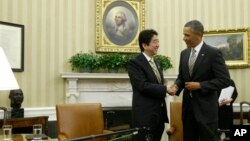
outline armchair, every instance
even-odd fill
[[[104,124],[103,113],[102,108],[100,103],[83,103],[79,104],[66,104],[56,105],[57,125],[58,139],[61,141],[66,139],[75,138],[92,135],[96,134],[100,134],[107,133],[109,132],[104,130]],[[93,140],[96,141],[103,141],[106,139],[100,138]]]
[[[182,103],[180,102],[170,102],[170,127],[167,131],[167,133],[169,137],[170,141],[183,141],[183,135],[182,118]]]
[[[247,123],[243,123],[244,117],[243,105],[246,104],[248,104],[250,108],[250,102],[245,101],[241,101],[243,102],[240,102],[240,125],[246,124],[250,124],[250,110],[248,111],[247,118]]]

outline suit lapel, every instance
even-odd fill
[[[153,73],[153,71],[150,65],[145,56],[141,53],[139,57],[140,60],[143,65],[144,66],[145,66],[147,70],[151,70]]]
[[[189,73],[189,57],[191,52],[191,48],[188,48],[187,52],[185,53],[183,57],[184,63],[182,63],[186,66],[184,66],[185,70],[184,68],[185,74],[188,74],[186,75],[190,76]]]
[[[200,67],[198,67],[202,62],[205,56],[205,50],[206,46],[204,42],[203,46],[202,46],[200,51],[195,62],[193,69],[193,73],[191,74],[195,74],[196,70]]]
[[[158,80],[153,70],[148,61],[142,53],[141,53],[139,57],[141,61],[141,62],[143,65],[144,66],[145,66],[146,71],[150,71],[149,72],[155,80],[157,83],[158,81]],[[159,64],[155,62],[157,68],[161,76],[161,81],[163,84],[163,76],[162,72],[160,68],[160,65]]]

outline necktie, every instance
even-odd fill
[[[156,76],[159,83],[161,83],[161,77],[159,72],[153,60],[151,59],[150,58],[149,63],[153,70]]]
[[[195,55],[196,50],[194,49],[191,50],[191,55],[189,59],[189,73],[191,77],[194,65],[196,58],[196,53]]]

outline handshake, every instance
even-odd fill
[[[167,88],[167,93],[172,96],[174,96],[176,93],[178,89],[178,87],[174,84],[170,86],[166,86]]]

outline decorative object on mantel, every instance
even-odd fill
[[[122,54],[118,53],[105,53],[107,54],[103,54],[100,58],[101,62],[103,68],[107,68],[108,70],[108,72],[113,73],[117,73],[119,69],[124,68],[126,67],[125,60],[124,61],[124,56]]]
[[[70,58],[69,63],[71,64],[72,70],[78,69],[77,70],[80,72],[90,72],[95,69],[100,69],[101,65],[101,63],[98,55],[91,53],[78,53],[74,55]]]
[[[171,62],[169,57],[162,55],[157,55],[153,58],[157,61],[160,62],[162,67],[164,71],[173,67],[173,66]]]
[[[133,53],[134,54],[125,54],[124,58],[125,66],[125,71],[127,71],[127,65],[130,60],[134,58],[137,54]]]
[[[122,72],[127,70],[127,65],[130,59],[134,58],[137,54],[131,54],[111,53],[99,54],[87,53],[83,53],[81,52],[74,55],[69,59],[69,64],[70,62],[73,71],[84,72],[93,72],[94,69],[96,73],[97,72],[106,72],[107,69],[109,73],[117,73],[118,71],[122,71]],[[159,61],[164,71],[168,69],[173,67],[173,66],[169,57],[162,55],[156,55],[155,58],[155,60]]]

